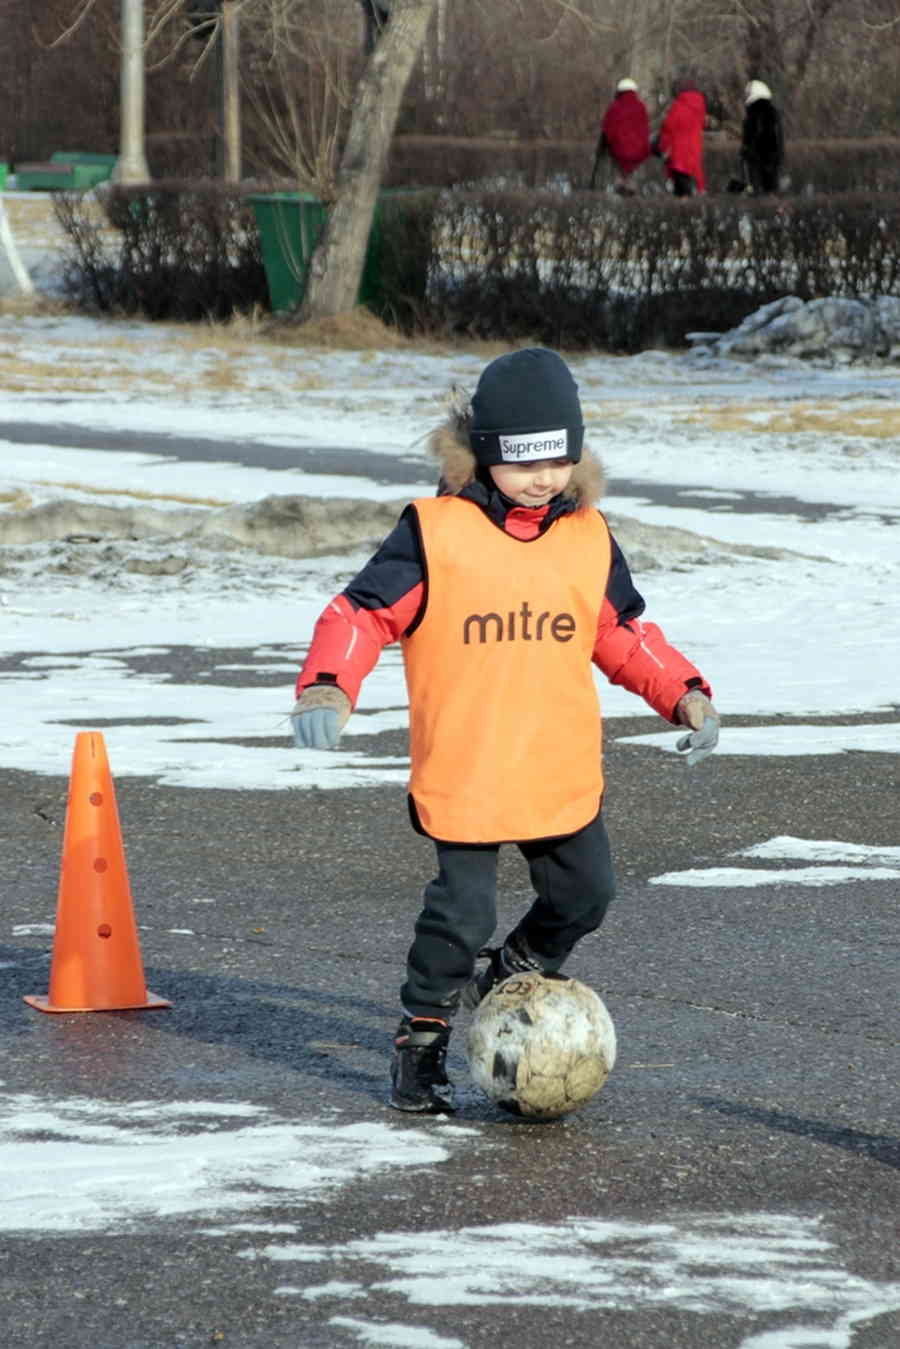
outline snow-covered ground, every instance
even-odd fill
[[[88,507],[156,510],[155,536],[125,542],[74,536],[4,547],[0,554],[1,654],[30,653],[1,676],[18,716],[0,732],[0,764],[42,772],[66,772],[73,717],[87,728],[115,717],[107,736],[113,770],[186,785],[288,787],[402,779],[404,762],[363,762],[353,748],[355,733],[404,725],[405,698],[400,657],[390,650],[369,682],[337,756],[297,752],[286,736],[292,683],[317,613],[369,552],[369,546],[332,557],[291,558],[179,536],[185,511],[195,521],[284,494],[398,503],[422,492],[423,434],[440,418],[443,397],[452,382],[472,387],[485,358],[481,353],[396,350],[359,352],[253,342],[247,333],[59,317],[0,317],[1,422],[78,428],[78,448],[4,441],[0,469],[0,524],[29,526],[35,507],[60,499]],[[780,370],[730,364],[697,370],[687,356],[652,351],[633,358],[573,357],[593,445],[615,487],[606,504],[653,618],[709,675],[725,720],[720,753],[816,753],[900,746],[900,726],[729,728],[734,713],[807,719],[884,711],[898,704],[900,540],[900,446],[893,421],[900,376],[888,369]],[[240,688],[207,675],[197,684],[166,677],[165,651],[176,646],[248,649],[255,670],[284,676],[279,687]],[[226,461],[234,442],[367,451],[373,475],[266,468]],[[200,438],[221,448],[221,462],[188,462],[139,446],[142,434]],[[642,702],[602,684],[606,715],[645,714]],[[388,453],[410,464],[410,482],[384,482],[378,467]],[[128,655],[152,649],[160,657],[151,676],[129,667]],[[92,435],[122,434],[122,451],[93,448]],[[674,736],[663,727],[649,742],[671,749]],[[66,727],[60,726],[59,678],[64,675]],[[239,738],[269,741],[251,748],[226,743]],[[172,536],[157,521],[171,511]]]

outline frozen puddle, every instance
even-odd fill
[[[575,1219],[552,1225],[512,1224],[415,1233],[385,1233],[339,1245],[270,1244],[245,1256],[305,1271],[327,1264],[329,1281],[280,1284],[275,1292],[318,1302],[324,1314],[347,1301],[357,1309],[370,1292],[397,1296],[399,1321],[403,1303],[418,1307],[471,1307],[497,1305],[568,1310],[626,1312],[659,1308],[717,1318],[752,1315],[768,1320],[773,1328],[743,1338],[739,1349],[844,1349],[851,1344],[854,1324],[900,1309],[900,1284],[877,1284],[844,1270],[820,1220],[781,1215],[709,1216],[686,1214],[675,1222],[646,1223]],[[335,1314],[330,1323],[356,1327],[363,1339],[365,1323]],[[372,1343],[405,1343],[401,1340],[368,1340]],[[792,1324],[777,1325],[789,1316]]]

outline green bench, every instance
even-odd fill
[[[111,177],[117,161],[117,155],[75,151],[68,152],[58,151],[51,154],[50,161],[18,164],[16,168],[16,183],[18,190],[26,191],[45,190],[81,191],[90,189]]]

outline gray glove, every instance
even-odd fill
[[[683,695],[676,705],[676,716],[678,723],[691,728],[691,733],[678,740],[676,746],[678,751],[689,751],[686,762],[688,767],[693,767],[711,754],[718,744],[720,720],[711,700],[699,690],[694,689]]]
[[[342,731],[351,713],[352,705],[346,694],[337,685],[311,685],[304,690],[294,706],[291,716],[294,743],[299,748],[334,749],[337,745]]]

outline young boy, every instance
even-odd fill
[[[600,926],[615,887],[602,813],[601,715],[590,665],[643,698],[662,716],[691,730],[678,744],[693,764],[714,750],[719,724],[706,680],[654,625],[639,621],[645,606],[604,518],[592,504],[603,492],[602,470],[592,456],[582,457],[584,427],[576,383],[562,358],[547,349],[526,349],[502,356],[485,367],[470,406],[459,406],[429,442],[442,467],[438,496],[414,501],[365,567],[321,615],[297,686],[292,721],[297,746],[334,749],[366,676],[388,642],[402,641],[409,698],[411,771],[408,801],[413,826],[436,843],[438,874],[427,886],[408,956],[392,1070],[391,1106],[405,1111],[438,1113],[453,1110],[453,1091],[444,1066],[452,1019],[459,1005],[474,1007],[496,982],[522,970],[557,971],[580,939]],[[483,951],[496,928],[496,861],[502,843],[515,843],[527,861],[536,898],[499,948]],[[475,974],[478,954],[489,956],[487,967]]]

